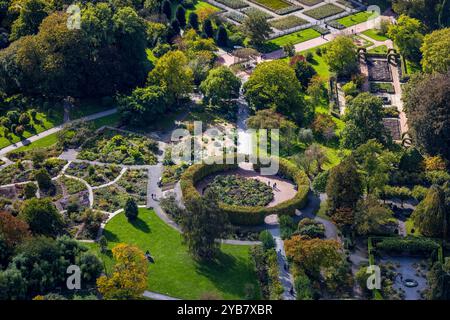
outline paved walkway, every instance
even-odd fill
[[[97,119],[108,116],[117,112],[117,108],[113,108],[102,112],[97,113],[75,120],[59,125],[28,138],[19,142],[13,144],[0,150],[0,156],[3,156],[10,152],[27,145],[38,140],[55,133],[63,129],[65,125],[79,121],[89,121]]]
[[[145,291],[143,295],[143,296],[153,300],[181,300],[177,298],[176,298],[166,295],[154,292],[146,291]]]

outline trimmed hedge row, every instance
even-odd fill
[[[429,255],[441,246],[434,240],[425,238],[417,238],[413,237],[403,238],[397,238],[393,237],[391,238],[383,238],[379,243],[378,241],[375,245],[376,250],[378,250],[389,253],[401,254],[420,255]]]
[[[296,209],[300,209],[306,205],[309,188],[309,180],[305,173],[286,160],[282,159],[275,159],[279,164],[279,175],[285,178],[291,179],[297,185],[298,189],[296,194],[293,198],[272,207],[256,207],[234,206],[221,203],[219,205],[223,212],[227,214],[230,222],[239,225],[253,225],[262,224],[266,216],[271,214],[286,215],[294,215]],[[214,164],[210,165],[202,164],[195,164],[185,171],[180,180],[180,184],[185,201],[192,197],[201,197],[195,187],[196,183],[207,176],[220,171],[226,171],[237,168],[238,164]],[[259,169],[260,165],[254,165],[256,171]]]

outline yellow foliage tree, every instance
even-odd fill
[[[108,276],[102,276],[97,279],[97,283],[98,289],[105,299],[139,299],[142,295],[147,286],[148,272],[148,268],[147,261],[143,252],[138,247],[122,243],[114,247],[112,250],[113,257],[116,262],[113,269],[113,273]]]

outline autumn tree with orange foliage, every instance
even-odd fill
[[[296,235],[284,242],[286,254],[295,264],[297,266],[302,269],[308,274],[317,277],[322,269],[335,268],[342,262],[341,250],[341,246],[338,241],[330,239],[325,240],[317,238],[309,239],[310,238]]]
[[[102,276],[97,279],[97,284],[99,292],[103,295],[104,299],[121,299],[125,300],[136,299],[140,299],[147,286],[148,274],[148,263],[142,250],[135,246],[122,243],[114,247],[112,250],[113,257],[116,262],[113,269],[113,273],[108,276]]]
[[[2,237],[8,247],[11,249],[15,247],[31,236],[28,224],[22,220],[18,218],[14,217],[14,216],[7,212],[0,212],[0,237]]]

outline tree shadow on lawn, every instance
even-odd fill
[[[198,273],[210,279],[219,290],[225,293],[243,298],[245,298],[246,284],[256,285],[254,282],[247,278],[248,273],[254,271],[247,263],[247,261],[241,258],[237,258],[229,254],[220,251],[216,259],[210,262],[197,262],[197,269]],[[254,298],[259,298],[257,286],[254,289]]]
[[[110,231],[106,229],[103,230],[103,235],[104,235],[108,242],[119,242],[119,239],[115,233],[113,233]]]
[[[148,224],[143,220],[139,217],[135,218],[137,219],[131,220],[129,221],[132,226],[137,229],[145,233],[150,233],[151,230]]]

